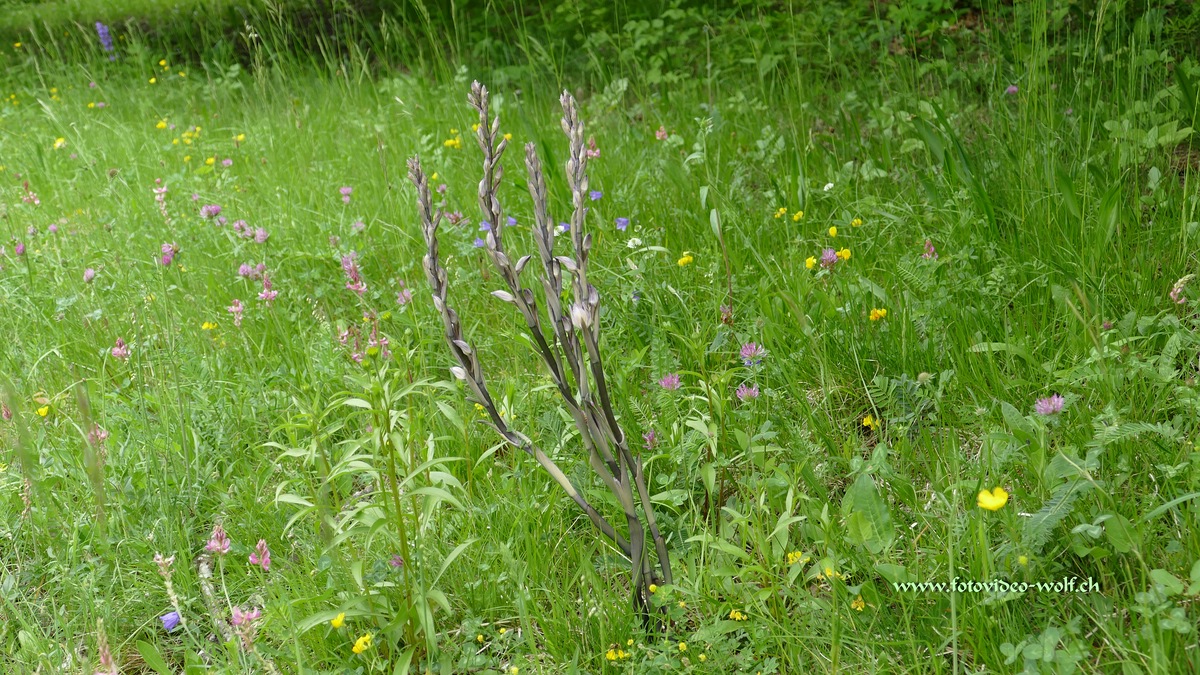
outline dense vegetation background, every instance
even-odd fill
[[[7,672],[509,672],[1194,672],[1200,586],[1197,291],[1200,5],[1189,2],[475,2],[107,0],[41,3],[0,0],[0,386],[0,670]],[[516,223],[505,236],[514,251],[534,252],[519,146],[532,141],[543,155],[555,222],[569,218],[558,95],[566,88],[580,102],[590,144],[592,279],[602,295],[602,349],[620,423],[641,451],[677,579],[654,590],[661,620],[646,625],[630,607],[628,565],[530,457],[505,446],[448,372],[451,361],[421,267],[425,251],[404,160],[419,153],[451,222],[440,233],[452,295],[506,420],[532,437],[610,519],[621,511],[589,469],[576,433],[512,308],[487,295],[501,284],[483,251],[476,195],[482,161],[466,96],[473,79],[486,83],[512,143],[500,196]],[[910,589],[951,581],[1077,582],[1086,592]]]

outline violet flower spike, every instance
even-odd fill
[[[210,538],[205,546],[205,550],[209,552],[217,553],[221,555],[228,553],[231,547],[231,541],[222,527],[219,523],[214,525]]]
[[[249,555],[249,563],[261,566],[264,572],[269,571],[270,561],[270,555],[268,546],[265,540],[261,539],[257,543],[255,551]]]

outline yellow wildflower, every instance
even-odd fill
[[[813,256],[811,256],[806,259],[805,264],[806,269],[813,270],[817,263],[817,259]]]
[[[66,145],[66,141],[65,138],[59,137],[54,142],[54,149],[60,149]]]
[[[90,109],[94,109],[95,107],[95,102],[89,102],[86,106]]]
[[[798,222],[800,220],[804,217],[804,211],[798,210],[793,214],[792,219],[794,222]]]
[[[992,511],[998,510],[1007,504],[1009,497],[1008,493],[1001,487],[997,486],[992,491],[984,490],[980,491],[977,498],[977,505],[981,508]]]
[[[215,157],[209,157],[205,159],[205,164],[211,166],[215,164]]]
[[[801,551],[792,551],[787,554],[787,564],[789,567],[800,562],[804,562],[808,558]]]
[[[729,615],[729,618],[735,621],[745,621],[749,618],[746,614],[736,609],[732,609]]]
[[[865,607],[865,603],[860,594],[853,600],[851,604],[851,608],[857,611],[863,611]]]
[[[681,652],[686,652],[687,650],[687,645],[685,642],[682,642],[678,643],[678,650]]]
[[[190,162],[192,158],[191,157],[190,155],[185,155],[183,159],[183,160],[185,163]]]
[[[870,312],[869,319],[872,321],[878,321],[887,317],[887,308],[873,308]]]
[[[606,653],[606,659],[611,662],[617,660],[617,654],[615,649],[610,648]]]
[[[477,123],[472,125],[472,131],[474,132],[478,132],[480,125]]]
[[[368,633],[363,635],[357,639],[352,649],[353,653],[357,654],[361,654],[371,646],[372,635]]]
[[[434,180],[434,181],[438,180],[439,176],[440,175],[436,172],[435,172],[430,176],[430,180]]]
[[[1027,566],[1029,562],[1028,556],[1023,555],[1018,556],[1018,563],[1022,566]]]
[[[511,666],[509,669],[509,674],[512,675],[518,675],[519,673],[519,668],[516,666]]]
[[[831,237],[836,237],[837,235],[837,227],[835,226],[831,226],[828,230],[828,235]]]
[[[244,133],[239,133],[235,138],[235,140],[239,143],[240,143],[244,142],[246,137]]]
[[[838,258],[844,261],[848,261],[851,256],[851,252],[849,248],[844,248],[837,251],[836,254]]]
[[[869,428],[874,431],[877,431],[879,427],[879,420],[873,417],[873,415],[868,414],[862,421],[862,426]]]
[[[510,133],[505,133],[503,136],[504,140],[509,141],[513,140],[512,139],[512,134]]]
[[[507,629],[503,627],[499,629],[499,634],[503,635],[506,634],[507,630]]]
[[[786,215],[787,211],[786,207],[779,207],[773,216],[776,218],[781,218]]]
[[[852,227],[860,227],[863,223],[862,219],[860,218],[854,218],[851,222]]]
[[[217,324],[213,322],[206,321],[202,323],[201,329],[207,331],[212,330],[217,328]]]
[[[683,255],[677,262],[680,267],[683,267],[693,262],[694,258],[689,251],[685,251]]]
[[[456,136],[453,138],[448,139],[443,142],[444,147],[455,149],[462,149],[462,141],[461,136]]]
[[[702,653],[699,656],[699,660],[704,663],[707,659],[707,658],[706,654]]]
[[[164,67],[167,65],[167,61],[165,59],[161,59],[158,63],[159,65]]]
[[[50,411],[50,407],[48,405],[40,407],[36,411],[38,415],[42,417],[46,417]]]
[[[162,119],[156,124],[156,128],[161,130],[167,128],[168,124],[166,120]]]
[[[634,642],[632,638],[631,638],[627,640],[626,645],[629,646],[633,646]]]
[[[186,73],[182,71],[180,71],[177,73],[179,77],[186,77]]]
[[[340,628],[344,625],[345,619],[345,612],[339,614],[330,621],[330,625],[334,628]]]
[[[156,80],[157,81],[155,77],[152,77],[147,81],[151,84],[156,84]]]
[[[678,607],[682,609],[686,609],[687,605],[685,601],[681,600],[678,603]]]
[[[656,592],[658,588],[656,584],[650,584],[649,587],[649,592],[653,594],[656,593]]]
[[[484,636],[481,634],[477,634],[476,640],[479,644],[484,642]]]
[[[22,43],[20,42],[16,42],[12,45],[15,49],[19,49],[22,47]]]

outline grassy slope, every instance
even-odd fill
[[[1171,90],[1140,117],[1128,101],[1150,100],[1171,84],[1164,64],[1131,61],[1154,37],[1118,23],[1131,49],[1110,59],[1085,55],[1086,37],[1054,46],[1053,67],[1017,68],[1048,49],[1025,31],[994,32],[969,62],[878,55],[876,64],[821,62],[819,31],[794,19],[795,53],[759,77],[729,56],[773,31],[751,22],[719,35],[714,75],[658,85],[650,61],[597,59],[599,85],[579,91],[602,156],[592,164],[595,283],[604,295],[608,368],[630,436],[655,428],[662,450],[648,463],[683,580],[669,592],[677,621],[665,639],[641,635],[629,619],[620,563],[530,460],[502,449],[459,393],[432,390],[392,406],[408,413],[402,464],[432,451],[455,461],[444,484],[459,502],[418,523],[407,567],[428,584],[455,543],[475,539],[437,583],[452,607],[436,616],[448,659],[482,650],[479,667],[560,673],[570,661],[598,673],[606,650],[635,638],[634,673],[679,664],[684,640],[690,669],[732,671],[1011,669],[1001,646],[1064,625],[1059,651],[1098,671],[1125,660],[1156,671],[1185,659],[1191,608],[1140,593],[1169,585],[1157,568],[1186,579],[1200,551],[1189,505],[1142,523],[1154,507],[1195,491],[1193,353],[1189,314],[1165,296],[1188,267],[1196,201],[1192,170],[1161,148],[1125,164],[1101,125],[1127,115],[1134,127],[1192,121]],[[0,129],[7,235],[29,246],[21,259],[7,240],[0,285],[3,371],[16,383],[18,422],[2,425],[0,524],[4,540],[0,642],[13,670],[79,670],[78,659],[95,660],[95,621],[102,618],[123,664],[140,660],[134,642],[146,639],[179,665],[210,631],[194,566],[214,520],[223,522],[237,545],[224,574],[232,602],[264,606],[261,649],[278,663],[325,669],[362,662],[348,651],[356,634],[384,630],[403,598],[386,584],[368,603],[360,584],[399,582],[386,561],[400,549],[390,521],[370,537],[364,528],[325,552],[312,514],[286,526],[298,509],[275,494],[315,495],[320,466],[279,452],[312,444],[336,460],[363,453],[330,483],[347,531],[381,512],[354,507],[389,453],[378,451],[378,420],[337,404],[346,393],[373,402],[382,383],[444,377],[448,358],[424,291],[412,193],[403,176],[404,159],[417,152],[448,186],[448,206],[472,217],[478,159],[464,97],[470,77],[507,81],[501,113],[515,141],[537,141],[552,169],[557,218],[566,219],[552,73],[469,69],[455,82],[363,76],[352,60],[317,71],[297,64],[230,77],[226,69],[154,68],[160,55],[145,51],[121,62],[47,60],[36,43],[8,55]],[[495,287],[470,225],[444,231],[455,301],[507,410],[567,465],[576,448],[510,313],[483,293]],[[993,597],[894,593],[879,565],[901,565],[916,579],[1096,577],[1102,594]],[[72,384],[83,379],[106,441],[107,531],[97,528]],[[1083,457],[1096,446],[1089,476],[1099,482],[1041,542],[1027,523],[1071,471],[1059,457]],[[396,356],[381,377],[377,358],[356,366],[336,334],[374,310]],[[156,550],[177,555],[175,582],[190,622],[182,636],[155,630],[169,604],[151,558]],[[271,233],[265,245],[239,239],[196,215],[206,202]],[[238,264],[264,262],[281,297],[268,310],[256,298],[260,285],[236,278]],[[27,517],[14,441],[20,425],[38,456]],[[734,325],[721,324],[726,269],[709,221],[718,208],[732,273]],[[1068,394],[1067,411],[1049,425],[1017,418],[1050,391]],[[339,255],[357,249],[370,290],[360,299],[344,288]],[[1103,444],[1093,423],[1169,422],[1171,426]],[[532,215],[514,156],[503,198],[522,225]],[[856,509],[893,534],[886,546],[854,544]],[[824,246],[849,247],[853,257],[829,275],[804,268]],[[1014,499],[996,514],[973,507],[977,490],[1003,484]],[[276,562],[267,576],[244,563],[254,540],[266,538]],[[737,347],[753,340],[769,350],[760,369],[742,368]],[[348,628],[297,629],[340,609],[348,611]],[[670,396],[652,384],[664,372],[682,372],[685,388]],[[719,522],[704,477],[708,465],[724,490]],[[169,269],[155,263],[161,243],[175,241],[183,250]],[[733,392],[742,381],[760,385],[761,398],[740,406]],[[165,224],[150,192],[158,177],[169,187]],[[118,336],[134,345],[126,364],[106,353]],[[249,306],[240,330],[224,309],[236,297]],[[393,652],[381,636],[367,658],[378,665]],[[850,577],[831,586],[817,576],[827,564]],[[414,289],[414,303],[397,307],[398,278]],[[202,128],[193,145],[171,143],[191,124]],[[41,207],[21,203],[23,181],[39,194]],[[624,96],[602,85],[619,75],[630,81]],[[937,263],[920,259],[926,238],[938,247]],[[885,420],[878,434],[862,428],[867,413]],[[734,608],[751,615],[745,624],[723,621]],[[611,226],[617,215],[634,219],[625,234]],[[789,572],[789,551],[811,558]],[[804,518],[779,531],[787,510]]]

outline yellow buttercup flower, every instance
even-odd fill
[[[869,319],[872,321],[878,321],[887,317],[887,308],[873,308],[870,312]]]
[[[804,217],[804,211],[798,210],[793,214],[792,219],[794,222],[798,222],[800,220]]]
[[[235,140],[239,143],[240,143],[244,142],[246,137],[244,133],[239,133],[235,138]]]
[[[851,252],[849,248],[844,248],[837,251],[836,254],[838,258],[844,261],[848,261],[851,256]]]
[[[513,140],[512,139],[512,134],[510,133],[505,133],[503,136],[504,140],[509,141]]]
[[[370,647],[373,636],[369,633],[363,635],[357,639],[352,649],[353,653],[357,654],[361,654]]]
[[[215,157],[209,157],[205,159],[205,164],[211,166],[215,164]]]
[[[168,124],[166,120],[162,119],[156,124],[156,128],[161,130],[167,128]]]
[[[167,61],[164,59],[163,59],[158,62],[158,65],[165,67],[167,65]]]
[[[831,237],[836,237],[838,232],[836,226],[831,226],[828,230],[828,235]]]
[[[334,628],[340,628],[344,625],[345,621],[345,612],[339,613],[336,617],[330,620],[330,625]]]
[[[16,42],[12,45],[15,49],[19,49],[22,47],[22,43],[20,42]]]
[[[863,611],[865,607],[865,603],[860,594],[853,600],[850,607],[857,611]]]
[[[177,73],[179,77],[186,77],[186,73],[182,71],[181,71]]]
[[[436,181],[439,177],[439,172],[435,172],[430,176],[430,180]]]
[[[694,260],[694,258],[689,251],[685,251],[682,257],[678,258],[677,264],[681,267],[685,266],[692,263]]]
[[[89,102],[86,106],[90,109],[94,109],[95,107],[95,102]]]
[[[152,77],[147,81],[151,84],[156,84],[156,80],[157,81],[155,77]]]
[[[977,505],[981,508],[992,511],[998,510],[1007,504],[1009,497],[1008,493],[1001,487],[997,486],[991,491],[981,490],[977,498]]]
[[[49,405],[40,407],[36,411],[38,415],[42,417],[46,417],[50,410]]]
[[[655,594],[658,588],[656,584],[650,584],[648,588],[649,592],[653,594],[654,592]]]
[[[499,629],[499,634],[503,635],[506,634],[507,630],[507,629],[503,627]]]
[[[477,123],[472,125],[472,131],[474,132],[478,132],[480,125]]]
[[[852,227],[860,227],[863,223],[862,219],[860,218],[854,218],[851,222]]]
[[[511,666],[509,669],[509,674],[512,675],[518,675],[519,673],[519,668],[516,666]]]
[[[817,258],[811,256],[806,259],[805,263],[806,269],[812,270],[817,264]]]

